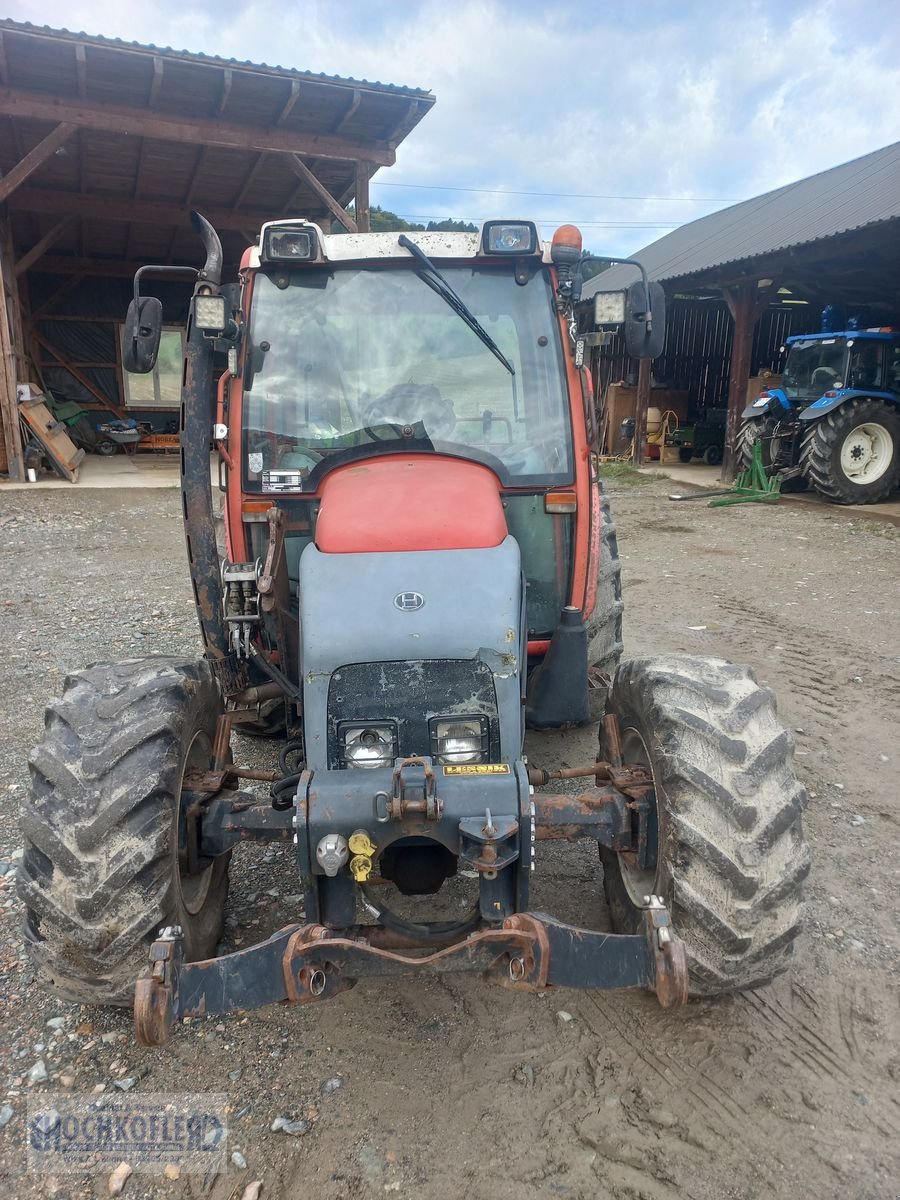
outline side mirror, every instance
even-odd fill
[[[152,371],[156,363],[161,340],[163,313],[162,303],[157,297],[141,297],[130,302],[126,318],[122,351],[124,369],[130,373],[146,374]]]
[[[656,282],[647,283],[646,288],[642,281],[637,281],[628,288],[625,297],[625,319],[624,332],[627,352],[631,358],[654,359],[662,352],[665,336],[665,295],[662,285]]]

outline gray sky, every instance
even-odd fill
[[[783,0],[614,3],[489,0],[346,0],[268,5],[159,0],[154,5],[114,6],[95,0],[15,0],[5,10],[14,19],[278,65],[426,88],[436,93],[437,104],[398,151],[398,164],[373,179],[372,201],[414,219],[532,216],[548,231],[566,220],[583,226],[586,246],[598,253],[631,251],[690,219],[900,140],[900,5],[857,0]]]

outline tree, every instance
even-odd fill
[[[370,230],[374,232],[419,232],[423,231],[436,232],[477,232],[477,226],[460,220],[446,219],[436,222],[431,220],[427,225],[411,222],[393,212],[375,205],[370,208]],[[333,233],[344,233],[343,226],[334,220],[331,229]],[[347,210],[351,216],[355,216],[355,208],[352,203]]]

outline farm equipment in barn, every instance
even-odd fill
[[[759,441],[767,473],[781,476],[783,491],[798,490],[810,485],[833,504],[861,504],[882,502],[900,483],[900,334],[885,328],[798,335],[787,339],[788,354],[781,387],[764,390],[744,411],[738,444],[738,464],[745,469],[750,465],[753,446]]]
[[[334,996],[364,976],[476,971],[512,989],[649,987],[664,1005],[761,984],[787,965],[800,919],[800,886],[810,863],[800,824],[805,795],[792,773],[790,736],[777,723],[773,696],[745,669],[714,658],[622,658],[622,597],[615,527],[597,473],[593,394],[574,317],[584,259],[579,231],[566,225],[545,245],[531,221],[488,221],[478,233],[326,235],[306,220],[269,222],[243,258],[239,283],[222,285],[222,249],[212,226],[194,214],[208,257],[196,278],[187,332],[182,409],[182,500],[188,555],[205,656],[194,663],[160,656],[93,666],[69,676],[30,760],[33,787],[23,809],[25,931],[38,973],[62,995],[81,1002],[132,1003],[141,1042],[164,1043],[177,1019],[283,1001],[312,1004]],[[259,944],[217,958],[232,853],[246,840],[290,845],[305,895],[305,916]],[[543,839],[596,842],[615,933],[572,926],[531,908],[530,891]],[[549,772],[525,760],[524,733],[590,722],[592,682],[605,698],[595,762]],[[623,304],[627,349],[636,358],[658,354],[664,329],[662,291],[642,274]],[[124,356],[128,370],[150,371],[160,342],[161,303],[140,291],[155,268],[140,269],[127,321]],[[457,871],[474,879],[470,908],[455,920],[413,920],[397,911],[398,897],[434,897]],[[277,772],[234,762],[234,730],[284,737]],[[209,473],[210,434],[225,472],[225,556],[217,545]],[[548,783],[581,778],[584,789],[547,793]]]

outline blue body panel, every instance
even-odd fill
[[[825,395],[808,406],[798,414],[799,420],[805,422],[814,421],[852,399],[871,399],[887,403],[900,408],[900,397],[897,393],[878,390],[842,389],[830,395]]]
[[[793,406],[782,389],[768,389],[768,395],[764,403],[757,401],[747,406],[742,415],[743,420],[753,419],[774,413],[780,416],[793,411]]]

